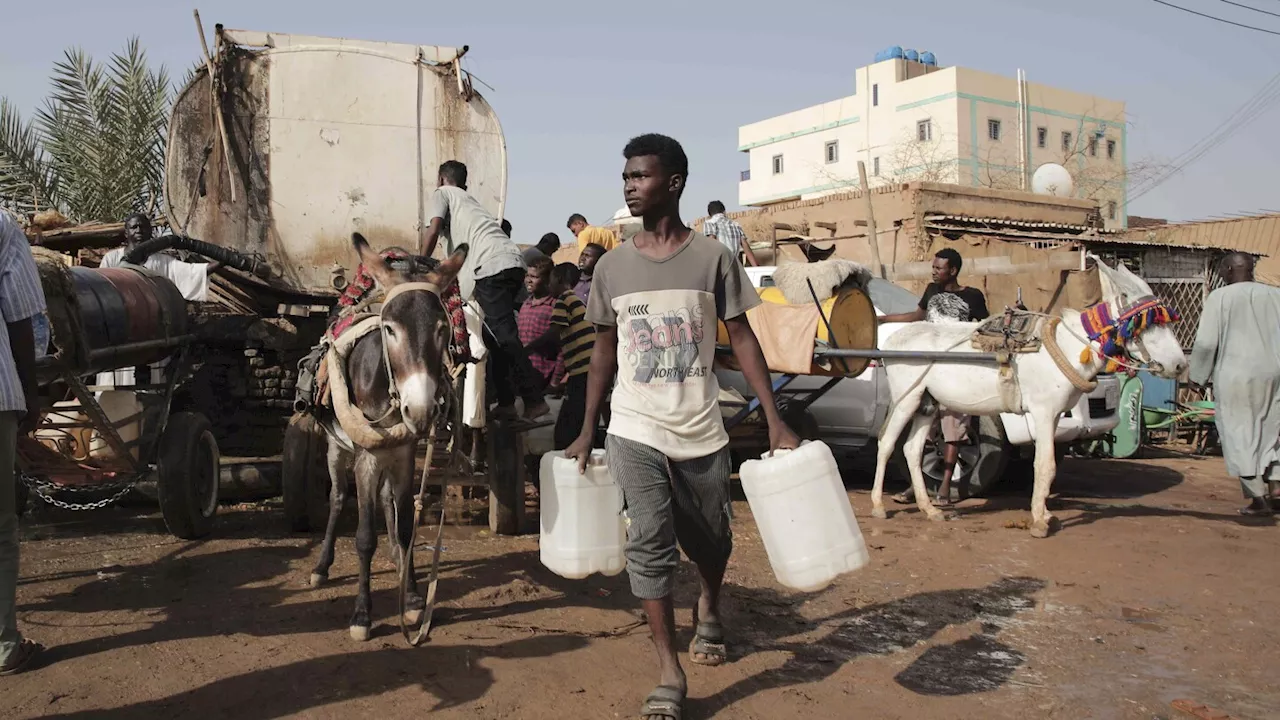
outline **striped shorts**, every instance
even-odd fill
[[[611,475],[620,488],[627,520],[627,570],[633,594],[642,599],[659,599],[671,595],[679,556],[677,544],[692,561],[700,565],[725,565],[732,550],[730,490],[731,463],[727,447],[705,457],[673,462],[663,453],[647,445],[609,434],[606,442],[607,460]]]

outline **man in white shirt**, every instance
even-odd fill
[[[426,258],[432,255],[441,236],[445,236],[449,253],[464,243],[470,247],[458,279],[461,296],[468,301],[474,298],[484,315],[486,343],[490,349],[499,414],[514,414],[516,393],[524,400],[524,418],[534,418],[551,412],[544,398],[545,380],[534,368],[520,339],[515,317],[516,299],[524,283],[526,265],[519,248],[502,229],[498,221],[466,191],[467,169],[463,163],[451,159],[441,165],[438,172],[438,187],[430,200],[428,224],[419,250]]]
[[[149,255],[143,262],[143,266],[173,282],[185,299],[194,302],[205,302],[207,297],[209,263],[186,263],[159,251]],[[119,267],[123,262],[125,254],[139,244],[152,239],[153,230],[149,218],[141,213],[135,213],[126,217],[124,232],[126,245],[107,251],[100,263],[100,267],[105,268]]]

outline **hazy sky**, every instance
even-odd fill
[[[1177,156],[1212,131],[1280,69],[1280,37],[1222,25],[1144,0],[1078,0],[1068,3],[997,0],[862,2],[684,0],[615,4],[603,2],[468,2],[222,0],[199,7],[209,34],[214,26],[452,46],[471,45],[468,68],[497,91],[480,88],[499,114],[509,148],[508,214],[519,242],[532,242],[548,230],[569,238],[564,219],[573,211],[601,224],[621,206],[621,150],[629,136],[656,130],[680,139],[692,160],[685,215],[698,216],[712,198],[736,208],[738,177],[747,157],[737,151],[737,126],[846,95],[852,90],[852,70],[870,63],[878,50],[895,44],[934,52],[943,66],[958,65],[1010,76],[1021,66],[1030,80],[1128,102],[1130,159]],[[51,66],[68,46],[78,45],[102,60],[137,33],[155,63],[165,63],[177,77],[200,55],[189,3],[151,1],[65,1],[28,3],[7,15],[10,22],[0,46],[0,92],[29,112],[46,94]],[[1273,109],[1189,168],[1134,204],[1130,213],[1180,219],[1280,207],[1273,169],[1280,165],[1280,146],[1270,131],[1278,115]],[[1280,31],[1280,19],[1211,0],[1173,0],[1196,10]],[[1278,0],[1240,0],[1279,14]]]

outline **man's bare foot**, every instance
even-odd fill
[[[492,417],[500,419],[516,419],[519,415],[514,404],[510,405],[497,405],[492,412]]]
[[[530,404],[526,404],[523,418],[527,420],[531,420],[542,416],[550,414],[551,410],[545,399],[540,399]]]
[[[727,651],[723,629],[717,610],[710,605],[705,595],[700,597],[693,611],[694,635],[689,647],[689,660],[696,664],[708,666],[717,666],[727,662]]]

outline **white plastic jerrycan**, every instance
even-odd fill
[[[770,457],[748,460],[740,467],[740,479],[777,580],[789,588],[809,592],[825,588],[838,575],[859,569],[869,562],[869,555],[840,476],[834,457],[826,443],[805,441],[797,450],[780,450]]]
[[[564,457],[561,451],[548,452],[542,456],[540,470],[540,559],[545,566],[558,575],[570,579],[582,579],[595,572],[610,576],[620,573],[625,567],[624,549],[626,538],[626,529],[620,491],[608,472],[605,450],[597,449],[592,451],[585,474],[579,474],[576,460]]]

